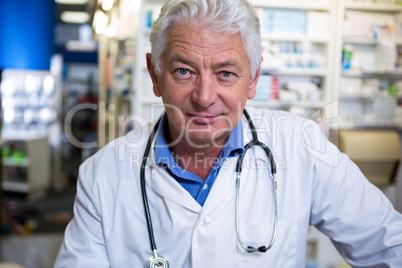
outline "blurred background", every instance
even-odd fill
[[[52,267],[61,243],[66,225],[73,216],[73,205],[79,165],[110,141],[136,128],[136,123],[129,120],[129,115],[136,114],[147,120],[155,120],[163,110],[161,100],[153,96],[151,81],[146,70],[145,53],[150,51],[149,36],[153,22],[159,14],[163,0],[0,0],[0,19],[1,175],[0,205],[1,211],[0,262],[35,268]],[[369,180],[384,191],[397,210],[402,211],[402,175],[399,167],[401,151],[402,107],[402,0],[252,0],[252,4],[261,20],[263,56],[262,72],[255,99],[247,103],[251,107],[285,110],[318,122],[327,136],[360,167]],[[312,227],[307,245],[306,267],[348,267],[335,250],[330,242]]]

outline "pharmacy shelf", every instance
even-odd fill
[[[390,79],[394,79],[398,80],[402,79],[402,70],[398,70],[386,72],[382,71],[356,71],[353,70],[349,71],[343,71],[342,74],[343,77],[359,78],[370,77],[378,77],[378,78],[382,77]]]
[[[273,100],[271,101],[249,101],[247,102],[247,106],[249,106],[257,108],[266,108],[285,109],[293,107],[299,107],[311,109],[321,109],[327,105],[323,102],[318,102],[298,101],[285,101]]]
[[[319,4],[311,2],[305,1],[305,3],[295,3],[295,1],[289,2],[291,1],[275,1],[259,0],[255,0],[252,2],[253,6],[259,7],[272,8],[294,9],[306,10],[323,11],[329,11],[331,8],[330,4],[325,4],[319,3]],[[301,2],[303,1],[298,1]]]
[[[12,167],[27,167],[30,165],[30,161],[27,158],[19,160],[15,160],[10,157],[11,158],[3,158],[2,160],[2,164],[3,166]]]
[[[376,94],[366,94],[342,93],[338,96],[341,100],[350,101],[357,101],[355,100],[371,102],[374,100],[383,99],[397,99],[394,97],[392,97],[387,94],[386,95]]]
[[[3,181],[1,185],[2,185],[3,192],[4,191],[14,192],[23,193],[29,193],[30,191],[30,187],[28,183],[18,182]]]
[[[37,133],[40,131],[26,131],[22,132],[20,131],[6,130],[1,133],[1,138],[2,142],[17,140],[26,141],[34,140],[47,139],[48,135],[41,133]]]
[[[24,150],[25,157],[22,159],[13,159],[12,156],[2,158],[3,170],[3,174],[2,191],[25,193],[27,200],[32,200],[45,197],[51,183],[50,150],[48,138],[36,139],[25,139],[23,140],[16,137],[14,140],[9,139],[3,142],[2,146],[10,146],[9,149],[15,143],[24,143]],[[23,168],[25,171],[23,176],[15,176],[14,169],[16,168]]]
[[[283,68],[279,69],[277,74],[283,76],[308,76],[325,77],[327,74],[327,70],[325,69],[316,69],[310,68],[312,69],[306,68],[305,69],[299,68]]]
[[[365,3],[349,3],[345,4],[345,9],[348,10],[364,11],[381,12],[392,12],[397,13],[402,12],[402,6],[395,5],[389,4],[383,4]]]
[[[370,38],[364,37],[358,37],[344,36],[343,39],[343,43],[346,44],[366,45],[378,45],[379,40],[377,39]]]
[[[343,122],[339,123],[336,130],[392,130],[401,131],[401,127],[395,124],[379,124],[359,123],[350,123]]]
[[[284,76],[301,76],[320,77],[324,77],[328,74],[326,69],[308,68],[278,68],[266,66],[261,66],[261,73],[267,73],[275,75]]]
[[[329,42],[329,38],[322,37],[322,38],[303,36],[305,35],[276,35],[264,34],[261,36],[262,40],[274,41],[279,42],[307,42],[319,44],[326,44]]]
[[[374,45],[374,46],[379,44],[380,40],[372,38],[362,37],[358,37],[344,36],[343,39],[343,43],[346,44],[366,45]],[[395,42],[396,45],[402,45],[402,39],[396,39]]]

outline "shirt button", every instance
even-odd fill
[[[207,217],[199,223],[201,224],[199,225],[205,226],[206,225],[211,221],[209,217]]]
[[[202,189],[205,190],[208,188],[208,184],[206,183],[205,183]]]

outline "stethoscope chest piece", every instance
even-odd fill
[[[161,257],[157,257],[156,259],[153,255],[152,257],[150,257],[144,267],[145,268],[168,268],[169,266],[168,262],[165,258]]]

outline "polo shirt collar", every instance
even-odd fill
[[[171,170],[177,168],[178,166],[171,153],[166,141],[165,134],[168,130],[167,114],[165,112],[161,119],[161,123],[159,124],[155,142],[155,160],[157,165],[169,167]],[[220,158],[230,157],[242,154],[244,150],[244,146],[243,133],[242,122],[240,121],[236,127],[232,130],[227,140],[221,153]]]

